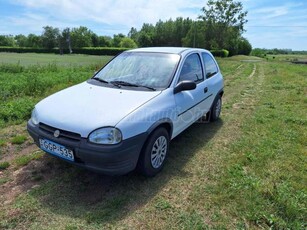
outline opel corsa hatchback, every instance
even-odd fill
[[[205,115],[208,120],[214,121],[219,117],[221,110],[223,90],[223,78],[217,63],[211,53],[204,49],[184,48],[144,48],[131,50],[124,52],[113,59],[90,79],[80,84],[67,88],[48,97],[38,103],[32,112],[32,116],[27,125],[28,131],[38,146],[44,151],[66,161],[85,168],[111,175],[119,175],[127,173],[137,168],[146,176],[155,176],[163,167],[168,154],[170,141],[200,118]]]

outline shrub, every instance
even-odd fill
[[[128,50],[128,48],[105,47],[82,47],[84,48],[79,48],[73,49],[73,53],[76,54],[100,55],[107,55],[114,56],[119,54],[124,51]],[[50,53],[61,54],[60,49],[56,48],[51,49],[37,48],[17,47],[0,47],[0,52],[5,52],[26,53]],[[68,49],[64,49],[63,52],[64,54],[68,54],[70,53]]]
[[[229,53],[229,51],[225,49],[220,49],[222,50],[210,50],[210,52],[211,52],[213,56],[218,57],[228,57]]]

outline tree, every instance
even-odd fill
[[[153,46],[153,42],[155,34],[156,34],[156,30],[154,26],[152,24],[144,23],[139,33],[138,38],[137,45],[138,43],[139,47],[148,47]]]
[[[112,45],[112,38],[108,36],[99,36],[98,39],[98,46],[101,47],[111,47]]]
[[[80,28],[74,28],[72,29],[70,34],[72,46],[74,48],[90,47],[93,46],[92,39],[93,32],[86,27],[82,26],[78,27]]]
[[[132,39],[128,37],[126,37],[122,39],[120,43],[120,47],[127,48],[137,48],[137,44]]]
[[[187,35],[193,26],[195,25],[192,19],[189,18],[183,19],[181,16],[174,21],[174,35],[173,39],[174,39],[173,45],[176,46],[184,46],[183,44],[183,40]]]
[[[233,47],[233,41],[239,38],[244,31],[244,25],[247,21],[245,18],[247,14],[247,11],[243,11],[243,6],[241,2],[236,2],[232,0],[209,0],[206,7],[202,7],[203,15],[199,17],[205,22],[205,30],[206,44],[206,48],[211,49],[217,48],[218,49],[229,48]]]
[[[58,39],[58,43],[59,49],[61,54],[63,54],[63,50],[68,48],[70,51],[71,54],[72,52],[70,44],[70,30],[69,28],[65,28],[65,30],[64,28],[60,34],[59,33]]]
[[[34,34],[29,34],[27,38],[27,45],[25,46],[29,47],[38,48],[42,48],[42,37]]]
[[[138,32],[136,28],[132,27],[129,32],[128,35],[128,37],[135,41],[136,43],[138,39]]]
[[[190,30],[193,25],[193,20],[188,18],[184,19],[181,17],[179,17],[174,20],[170,19],[166,21],[159,20],[155,25],[149,24],[144,23],[141,29],[135,36],[137,38],[137,42],[140,47],[157,46],[176,46],[180,47],[183,43],[183,39],[186,37]],[[133,27],[129,33],[129,34],[133,34]]]
[[[187,33],[183,39],[182,37],[182,46],[191,47],[205,48],[205,29],[204,22],[202,21],[194,21],[189,27],[189,29]]]
[[[142,30],[139,34],[138,39],[138,43],[140,47],[149,47],[153,45],[152,37],[150,36],[151,35],[143,31]]]
[[[21,34],[17,35],[14,37],[14,38],[16,42],[17,46],[22,47],[26,47],[28,42],[28,40],[26,36]]]
[[[241,37],[238,44],[238,54],[246,55],[250,55],[251,51],[252,51],[252,47],[248,40],[245,38]]]
[[[120,33],[116,35],[113,35],[113,39],[112,43],[113,47],[120,47],[120,44],[123,38],[125,38],[125,35],[121,33]]]
[[[15,41],[13,36],[11,35],[0,35],[0,46],[8,46],[13,47],[15,45]]]
[[[99,38],[97,34],[93,33],[91,35],[92,46],[94,47],[98,47],[99,45]]]
[[[41,35],[42,41],[42,46],[47,49],[51,49],[58,46],[58,38],[60,34],[59,30],[58,28],[54,28],[51,26],[47,26],[43,27],[44,30],[42,36]]]

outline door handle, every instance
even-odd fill
[[[204,89],[204,93],[207,93],[208,91],[208,87],[205,87]]]

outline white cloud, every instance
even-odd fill
[[[253,11],[255,12],[253,13],[270,14],[278,16],[287,14],[288,12],[289,11],[287,6],[279,6],[277,7],[271,7],[261,8],[257,10]]]
[[[115,0],[103,0],[105,1],[89,0],[86,1],[82,0],[65,0],[67,1],[59,0],[19,0],[14,3],[23,6],[30,12],[46,16],[50,19],[66,22],[77,22],[86,20],[112,25],[122,25],[140,27],[144,22],[149,23],[155,23],[160,19],[165,20],[171,18],[175,18],[180,16],[185,17],[189,17],[195,19],[201,13],[200,10],[206,3],[206,1],[192,0],[180,0],[176,1],[170,0],[158,0],[154,1],[140,0],[131,1]],[[192,10],[181,10],[184,9],[193,9],[193,8],[197,9],[196,12]]]

